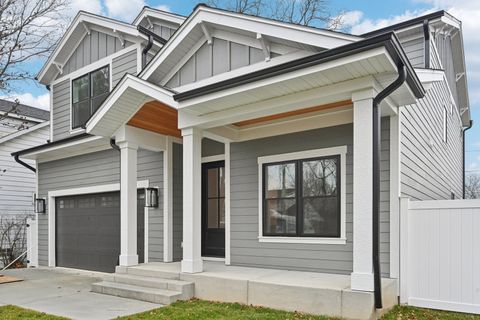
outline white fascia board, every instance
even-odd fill
[[[228,12],[226,11],[199,6],[197,10],[190,15],[151,62],[142,72],[139,76],[143,79],[148,79],[154,72],[171,53],[188,35],[192,29],[196,27],[199,23],[209,23],[213,25],[217,24],[252,32],[252,34],[260,33],[267,36],[270,36],[295,42],[300,42],[317,47],[321,44],[325,48],[330,48],[337,47],[363,39],[360,37],[323,30],[295,25],[262,18]]]
[[[69,38],[77,28],[82,28],[83,32],[88,33],[85,29],[85,23],[111,29],[137,37],[147,38],[139,32],[136,27],[123,22],[81,11],[80,11],[75,18],[60,41],[54,52],[50,55],[47,61],[36,76],[39,82],[43,83],[42,80],[48,70],[53,64],[60,51],[62,51]],[[69,48],[69,50],[75,50],[75,48]]]
[[[22,158],[29,159],[36,159],[38,156],[46,154],[50,152],[70,147],[79,146],[86,143],[104,139],[103,137],[97,136],[91,136],[84,139],[77,140],[70,142],[58,145],[54,145],[51,147],[29,153],[21,156]],[[70,152],[69,155],[70,157]]]
[[[142,93],[145,97],[138,103],[143,103],[148,96],[153,100],[157,100],[173,108],[178,108],[178,103],[173,98],[173,93],[146,81],[129,74],[127,74],[109,95],[91,119],[86,123],[86,132],[91,133],[97,126],[101,126],[101,120],[111,109],[115,104],[116,101],[130,88]],[[125,122],[129,120],[132,114],[126,114],[122,113]],[[124,123],[118,123],[119,127]]]
[[[178,25],[182,24],[185,21],[186,17],[164,11],[153,9],[148,7],[144,7],[141,12],[135,19],[132,23],[132,25],[138,26],[144,18],[148,17],[152,17],[156,19],[167,21]]]
[[[27,129],[18,131],[15,132],[7,135],[1,138],[0,139],[0,144],[4,143],[18,137],[28,133],[30,133],[37,130],[47,126],[51,123],[49,121],[45,121],[45,122],[35,125]]]

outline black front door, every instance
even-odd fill
[[[224,161],[214,162],[202,164],[202,256],[215,257],[225,257],[225,169]]]

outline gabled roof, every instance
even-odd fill
[[[148,6],[143,6],[142,10],[134,20],[132,24],[137,26],[145,19],[151,18],[166,21],[178,25],[182,24],[185,21],[186,17],[178,14],[173,13],[158,9],[152,8]]]
[[[26,105],[22,104],[18,104],[14,111],[11,114],[22,117],[26,117],[45,121],[49,120],[49,111],[44,110]],[[0,112],[10,112],[12,108],[16,103],[8,100],[0,99]]]
[[[79,11],[60,41],[57,47],[39,72],[36,78],[42,84],[48,85],[53,78],[58,74],[63,65],[67,62],[69,58],[83,38],[92,29],[102,32],[106,31],[113,32],[123,42],[125,39],[133,42],[143,41],[149,38],[139,31],[136,26],[114,19],[101,16],[83,11]]]
[[[200,4],[172,36],[166,44],[140,74],[141,79],[149,79],[155,73],[155,81],[165,76],[182,58],[199,41],[204,37],[208,40],[215,35],[216,30],[236,33],[244,37],[250,37],[258,41],[262,38],[270,42],[300,47],[305,50],[316,52],[337,47],[363,39],[355,36],[328,30],[308,27],[292,24],[255,16],[251,16],[213,8]]]
[[[49,121],[45,121],[45,122],[40,123],[33,126],[27,129],[17,131],[0,138],[0,144],[2,144],[13,139],[24,135],[35,131],[39,129],[43,128],[49,125]]]

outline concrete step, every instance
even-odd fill
[[[162,271],[150,266],[144,265],[134,266],[129,267],[119,266],[116,267],[116,274],[127,274],[132,275],[149,277],[167,279],[174,279],[179,280],[180,276],[179,272],[174,272]]]
[[[182,294],[181,292],[164,289],[153,288],[121,283],[106,281],[92,284],[92,291],[98,293],[111,295],[126,298],[161,304],[168,305],[182,298]]]
[[[182,299],[187,300],[192,298],[194,294],[194,283],[186,281],[171,279],[167,279],[154,277],[150,277],[134,275],[130,274],[117,273],[115,274],[109,274],[104,277],[104,281],[127,284],[150,288],[164,289],[183,293],[182,294]]]

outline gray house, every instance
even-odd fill
[[[460,21],[442,11],[359,36],[239,14],[198,5],[188,18],[145,7],[131,25],[80,11],[37,77],[40,83],[49,86],[53,104],[50,143],[13,153],[21,158],[37,161],[39,197],[46,201],[46,211],[38,213],[38,254],[40,266],[75,268],[117,273],[93,288],[99,292],[129,296],[145,293],[144,299],[164,303],[194,295],[200,298],[241,302],[353,318],[371,318],[375,309],[396,303],[399,274],[399,197],[409,197],[416,200],[462,198],[463,180],[463,129],[471,124]]]

